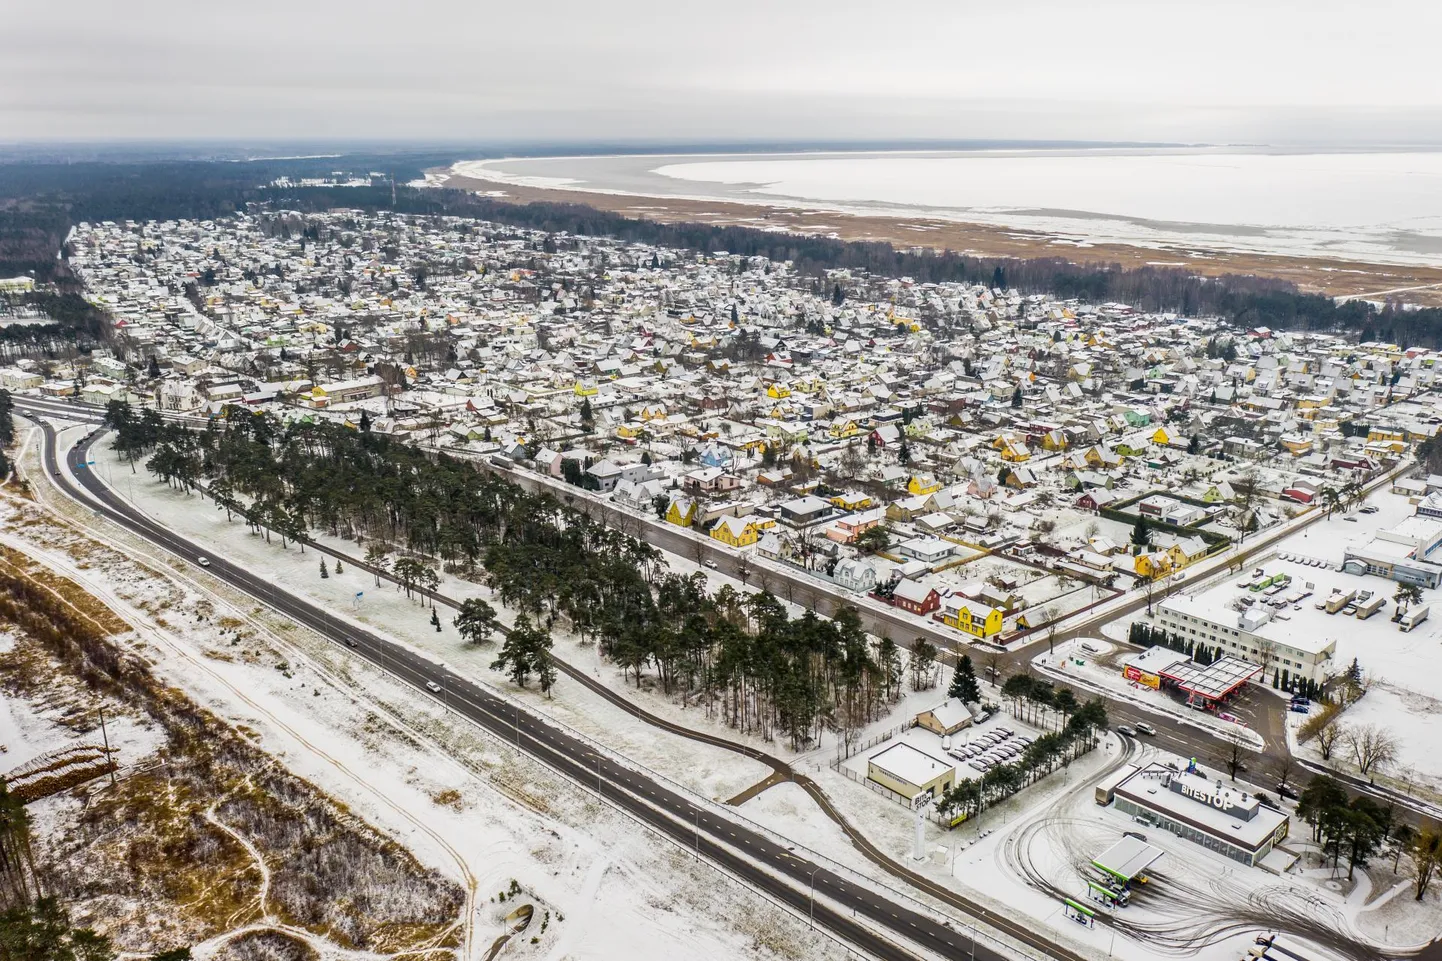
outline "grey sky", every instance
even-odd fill
[[[886,2],[841,0],[548,2],[261,0],[225,4],[171,0],[75,0],[11,6],[0,73],[0,140],[135,138],[422,138],[451,140],[1012,138],[1092,140],[1442,142],[1442,86],[1431,63],[1442,26],[1442,4],[1417,0],[1249,0],[1051,0]]]

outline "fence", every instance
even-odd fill
[[[835,768],[838,763],[851,757],[883,741],[893,737],[909,729],[913,725],[909,722],[880,733],[861,743],[853,743],[849,744],[843,739],[838,741],[838,752],[836,760],[831,766]]]

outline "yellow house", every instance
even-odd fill
[[[980,638],[987,638],[1001,633],[1003,626],[1003,614],[1000,609],[964,600],[961,605],[954,609],[949,606],[944,609],[940,620],[947,625],[970,635]]]
[[[829,426],[828,431],[831,437],[838,439],[843,439],[855,436],[860,433],[860,429],[854,420],[847,419],[834,422]]]
[[[858,492],[845,492],[831,497],[830,502],[841,510],[848,511],[862,510],[871,506],[873,502],[871,496]]]
[[[1374,426],[1369,429],[1367,442],[1407,441],[1407,433],[1404,429]]]
[[[665,408],[660,405],[647,405],[642,407],[639,413],[640,420],[648,421],[665,418],[666,414]]]
[[[790,397],[792,392],[788,386],[780,382],[775,382],[767,387],[767,396],[774,399],[780,399]]]
[[[598,394],[598,386],[592,381],[578,381],[574,383],[573,391],[575,395],[583,397],[594,396]]]
[[[1136,555],[1134,569],[1137,576],[1155,580],[1170,574],[1173,569],[1172,555],[1164,551]]]
[[[670,503],[665,516],[666,522],[682,527],[692,527],[698,510],[696,502],[687,498],[677,498]]]
[[[914,495],[922,495],[929,494],[941,489],[940,482],[928,476],[922,475],[911,475],[907,485],[908,492]]]
[[[1051,430],[1043,434],[1041,440],[1041,445],[1045,450],[1052,451],[1057,451],[1064,450],[1069,446],[1066,435],[1061,430]]]
[[[1172,443],[1172,438],[1164,427],[1159,426],[1151,437],[1152,444],[1167,445]]]
[[[1301,456],[1311,452],[1313,445],[1311,438],[1304,435],[1284,435],[1281,439],[1282,446],[1295,456]]]
[[[1007,462],[1016,463],[1023,462],[1030,459],[1030,453],[1024,445],[1009,438],[1005,438],[1000,448],[1002,460]]]
[[[759,540],[759,532],[755,524],[746,519],[727,516],[721,518],[709,533],[712,538],[733,547],[741,547],[753,545]]]
[[[626,439],[636,439],[644,428],[643,425],[637,422],[627,422],[618,425],[616,433],[619,438]]]

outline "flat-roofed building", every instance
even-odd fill
[[[868,759],[868,779],[912,801],[923,794],[935,798],[954,785],[955,771],[954,766],[904,742],[896,742]]]
[[[1255,792],[1244,786],[1207,778],[1191,769],[1179,772],[1159,763],[1152,763],[1128,777],[1114,788],[1116,806],[1122,812],[1145,819],[1159,827],[1248,865],[1256,865],[1270,853],[1274,845],[1286,837],[1289,829],[1289,818],[1283,812],[1261,803]]]

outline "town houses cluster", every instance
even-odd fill
[[[6,389],[102,404],[118,400],[203,419],[264,410],[283,420],[326,419],[528,472],[540,482],[587,492],[642,522],[688,528],[703,544],[800,568],[832,590],[864,596],[970,637],[1005,644],[1128,590],[1158,590],[1160,604],[1188,566],[1314,505],[1338,507],[1436,432],[1436,353],[1315,334],[1229,328],[1217,321],[1064,300],[978,284],[935,284],[842,271],[803,275],[791,263],[528,230],[473,220],[340,210],[322,213],[257,212],[208,221],[81,223],[66,240],[66,256],[112,324],[111,349],[74,362],[25,362],[0,371]],[[1401,539],[1442,540],[1442,522],[1419,513]],[[1421,507],[1434,489],[1424,480],[1408,481]],[[1365,562],[1394,555],[1385,536]]]

